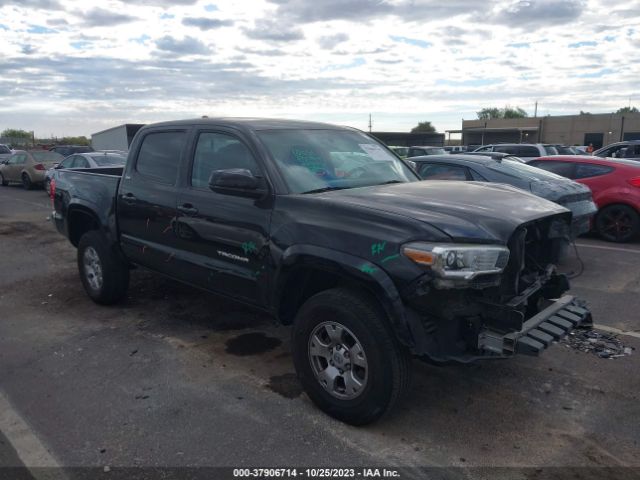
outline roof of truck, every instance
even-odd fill
[[[144,129],[161,126],[216,125],[220,126],[224,125],[252,130],[289,129],[338,129],[353,130],[353,128],[324,123],[298,120],[277,119],[249,117],[221,117],[211,118],[208,117],[204,118],[200,118],[170,121],[145,125]]]

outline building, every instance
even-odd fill
[[[640,114],[586,114],[563,116],[532,117],[513,119],[463,120],[461,130],[446,131],[450,134],[455,133],[462,134],[462,145],[479,145],[497,143],[544,143],[574,145],[587,145],[592,144],[596,149],[608,144],[619,141],[640,139]]]
[[[139,129],[145,125],[143,124],[125,124],[98,132],[91,135],[91,145],[96,150],[117,150],[128,151],[133,138]]]
[[[390,132],[371,132],[371,134],[381,141],[388,145],[395,146],[444,146],[445,135],[441,133],[430,133]]]

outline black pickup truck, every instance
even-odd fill
[[[292,324],[293,359],[299,378],[310,398],[324,411],[351,424],[365,424],[388,412],[408,389],[411,354],[437,362],[462,362],[509,357],[516,353],[537,354],[575,327],[589,325],[592,317],[580,301],[565,293],[569,288],[567,277],[556,272],[556,258],[568,239],[571,213],[565,208],[510,186],[475,182],[420,181],[411,168],[373,137],[353,129],[309,122],[255,119],[200,119],[148,125],[140,130],[132,143],[126,167],[60,171],[52,190],[54,224],[77,248],[78,267],[85,290],[96,303],[109,304],[125,299],[131,267],[145,267],[191,285],[265,310],[285,324]]]

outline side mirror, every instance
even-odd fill
[[[243,196],[258,197],[263,195],[264,191],[258,189],[260,183],[259,178],[254,176],[248,169],[227,169],[225,170],[216,170],[212,172],[209,181],[209,188],[213,191],[218,193]]]

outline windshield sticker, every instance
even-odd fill
[[[376,144],[359,144],[360,148],[370,157],[374,160],[379,161],[389,161],[389,156],[382,148],[382,147]]]
[[[290,151],[292,159],[295,163],[306,168],[315,173],[324,173],[325,169],[325,166],[322,159],[314,149],[303,146],[293,146]]]

